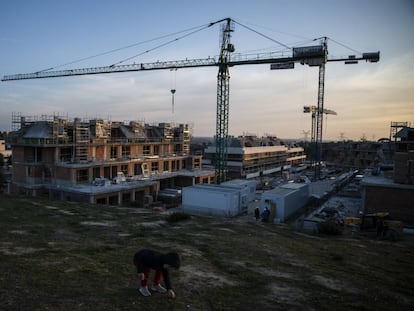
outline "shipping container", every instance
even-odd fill
[[[220,187],[225,187],[229,188],[238,189],[240,190],[240,213],[244,213],[248,211],[248,209],[249,203],[253,202],[255,199],[256,185],[256,181],[252,180],[236,179],[228,181],[227,181],[220,184]]]

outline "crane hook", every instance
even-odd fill
[[[174,113],[174,95],[176,91],[175,86],[176,88],[176,76],[177,68],[171,68],[171,91],[170,89],[172,96],[172,113]]]
[[[175,89],[171,89],[172,99],[172,113],[174,113],[174,95],[176,91]]]

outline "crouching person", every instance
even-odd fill
[[[175,298],[175,293],[172,288],[169,276],[169,272],[168,268],[170,267],[178,269],[180,265],[180,259],[178,253],[168,253],[164,254],[150,249],[142,249],[135,254],[133,261],[136,267],[140,284],[140,288],[139,290],[142,295],[147,297],[151,295],[151,293],[148,288],[148,282],[151,269],[155,271],[153,282],[153,284],[150,291],[162,293],[168,293],[168,298]],[[161,284],[162,279],[163,280],[166,288],[164,288]]]

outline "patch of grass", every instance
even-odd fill
[[[170,223],[175,223],[187,220],[188,220],[192,217],[190,215],[184,212],[173,212],[166,217],[166,221]]]
[[[339,235],[299,235],[289,226],[250,222],[248,217],[225,219],[191,216],[183,213],[163,214],[141,209],[46,201],[1,195],[0,200],[0,310],[245,310],[408,310],[414,303],[414,244],[408,239],[394,243],[363,238],[354,239]],[[149,299],[139,295],[136,272],[132,263],[132,255],[141,248],[153,248],[163,252],[178,251],[182,259],[182,269],[170,271],[177,298],[173,300],[155,292]]]
[[[341,254],[336,253],[332,253],[331,255],[331,259],[334,261],[336,261],[340,262],[344,260],[344,256]]]
[[[342,233],[341,227],[334,222],[332,221],[319,222],[317,228],[319,233],[329,235],[341,235]]]

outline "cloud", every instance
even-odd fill
[[[9,128],[11,113],[15,111],[30,115],[53,114],[57,113],[77,117],[97,117],[114,120],[144,120],[148,122],[190,122],[194,124],[194,134],[199,135],[211,135],[215,133],[217,94],[217,67],[178,70],[174,75],[168,70],[117,74],[82,76],[57,79],[43,79],[2,83],[0,102],[0,126],[4,129]],[[414,95],[414,53],[408,53],[402,57],[382,60],[376,64],[362,64],[355,66],[344,66],[328,63],[326,69],[325,94],[325,108],[337,111],[338,116],[328,116],[323,136],[328,139],[336,139],[342,131],[348,138],[359,139],[364,132],[368,135],[374,134],[378,137],[388,135],[390,121],[414,121],[414,114],[412,102]],[[318,68],[298,65],[294,70],[270,71],[268,64],[258,66],[243,66],[230,68],[230,101],[229,134],[238,135],[244,132],[253,132],[258,134],[273,133],[283,138],[303,136],[300,131],[310,129],[310,115],[302,113],[303,105],[317,105],[318,77]],[[172,87],[176,88],[174,113],[172,113],[172,96],[170,91]]]

